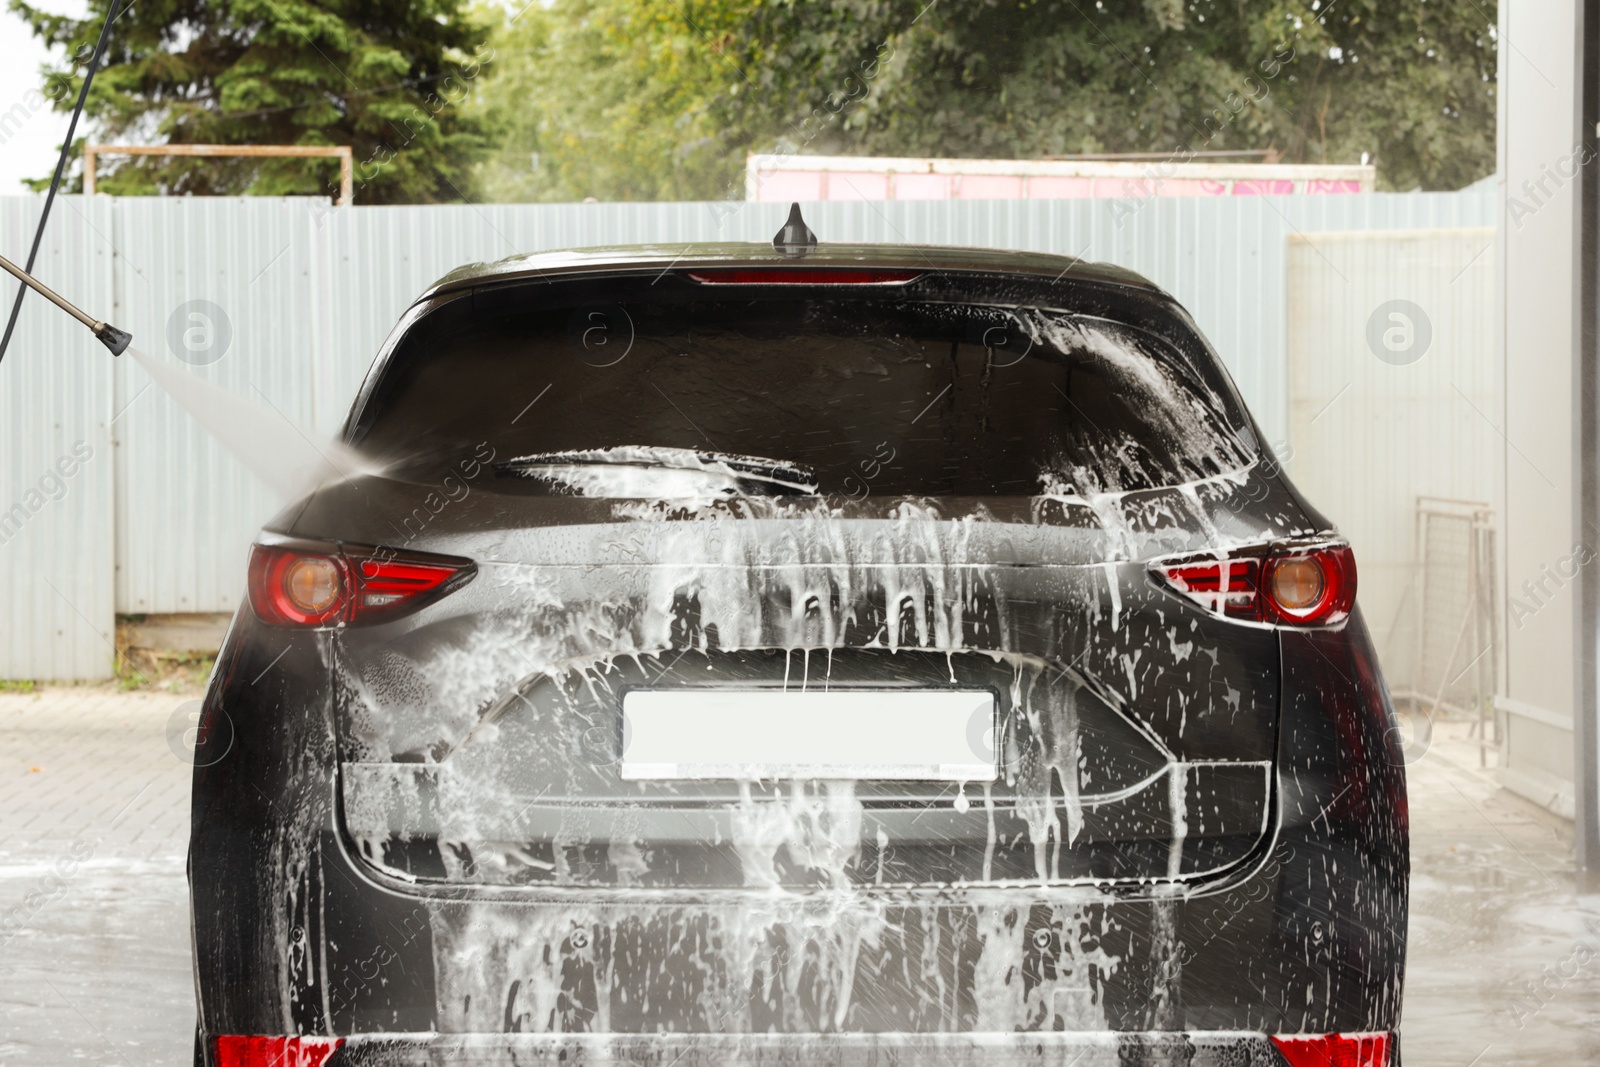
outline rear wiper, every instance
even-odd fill
[[[558,470],[565,468],[600,466],[627,467],[636,469],[702,473],[731,480],[744,492],[759,491],[774,495],[816,495],[819,483],[814,471],[802,465],[761,457],[744,456],[718,452],[651,446],[619,446],[611,448],[540,453],[514,458],[495,465],[496,471],[507,475],[559,480]]]

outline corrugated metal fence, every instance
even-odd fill
[[[149,352],[188,359],[195,372],[329,434],[337,428],[366,368],[395,319],[426,285],[456,265],[519,253],[588,245],[770,239],[785,213],[778,205],[681,203],[330,208],[298,199],[66,199],[59,200],[37,273],[91,312],[129,329]],[[0,374],[0,410],[6,422],[0,459],[0,677],[93,678],[109,672],[114,614],[230,610],[240,602],[245,546],[279,503],[127,360],[111,361],[86,332],[35,298],[29,304]],[[808,206],[807,218],[824,240],[918,242],[1041,250],[1118,263],[1147,275],[1184,301],[1222,354],[1273,441],[1287,434],[1287,238],[1300,233],[1493,225],[1494,191],[1476,187],[1461,193],[1167,200],[827,203]],[[19,259],[40,209],[36,198],[0,198],[0,249]],[[65,461],[80,440],[87,459]]]
[[[114,600],[114,464],[108,431],[114,414],[113,383],[106,351],[78,324],[40,299],[27,300],[8,356],[0,367],[0,602],[0,678],[86,678],[106,676],[111,661]],[[69,299],[91,308],[112,306],[118,265],[108,242],[115,204],[72,202],[57,214],[37,263],[37,272]],[[38,219],[39,199],[0,199],[0,245],[21,260]],[[5,285],[4,312],[9,313],[12,288]]]
[[[1435,693],[1441,682],[1459,675],[1462,688],[1476,680],[1468,665],[1490,660],[1483,638],[1464,643],[1450,656],[1466,617],[1466,559],[1452,560],[1463,601],[1426,628],[1450,667],[1417,672],[1421,590],[1417,580],[1418,497],[1448,498],[1500,506],[1506,445],[1496,421],[1502,417],[1503,371],[1496,339],[1493,228],[1327,233],[1291,238],[1288,269],[1290,450],[1279,450],[1296,485],[1335,522],[1354,547],[1359,567],[1359,597],[1392,690]],[[1468,551],[1463,525],[1460,550]]]

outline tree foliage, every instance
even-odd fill
[[[480,103],[502,149],[481,170],[484,190],[496,199],[650,199],[739,197],[746,152],[1028,158],[1085,153],[1144,152],[1179,159],[1203,151],[1274,150],[1284,162],[1352,163],[1369,153],[1386,188],[1457,188],[1492,172],[1494,165],[1495,4],[1365,0],[944,0],[556,0],[548,7],[536,5],[497,30],[498,65]]]
[[[560,0],[551,8],[536,3],[510,16],[493,38],[499,65],[485,83],[478,107],[496,147],[480,172],[482,192],[490,200],[575,200],[592,196],[604,200],[690,199],[704,196],[726,179],[741,136],[725,125],[733,109],[715,106],[727,88],[707,66],[727,63],[688,27],[674,2],[595,0]],[[699,4],[695,15],[705,19],[711,11]],[[737,13],[740,5],[729,3],[727,14]],[[723,83],[733,71],[721,70]]]
[[[461,200],[482,142],[477,122],[461,108],[487,60],[486,28],[468,17],[460,0],[137,0],[118,15],[105,61],[95,77],[86,110],[90,140],[123,144],[350,145],[354,149],[358,203]],[[119,162],[110,156],[98,187],[111,193],[320,194],[337,187],[337,162],[306,159],[242,160],[147,157]],[[57,109],[72,108],[104,15],[98,12],[83,20],[64,18],[22,0],[10,2],[47,44],[67,51],[69,62],[46,73]]]

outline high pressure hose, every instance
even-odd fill
[[[51,208],[69,160],[78,121],[84,108],[93,78],[100,65],[109,41],[112,24],[135,0],[111,0],[94,52],[85,75],[69,125],[25,266],[20,268],[0,257],[0,267],[17,276],[22,283],[17,292],[4,333],[0,338],[0,361],[4,358],[18,318],[25,293],[29,287],[35,288],[53,302],[87,325],[115,355],[123,352],[131,339],[125,332],[87,316],[31,277]]]

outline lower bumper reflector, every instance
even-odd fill
[[[322,1067],[329,1057],[344,1044],[344,1038],[291,1036],[221,1035],[214,1038],[214,1067]]]
[[[1272,1036],[1271,1041],[1291,1067],[1389,1067],[1391,1036],[1388,1032],[1373,1033]]]

